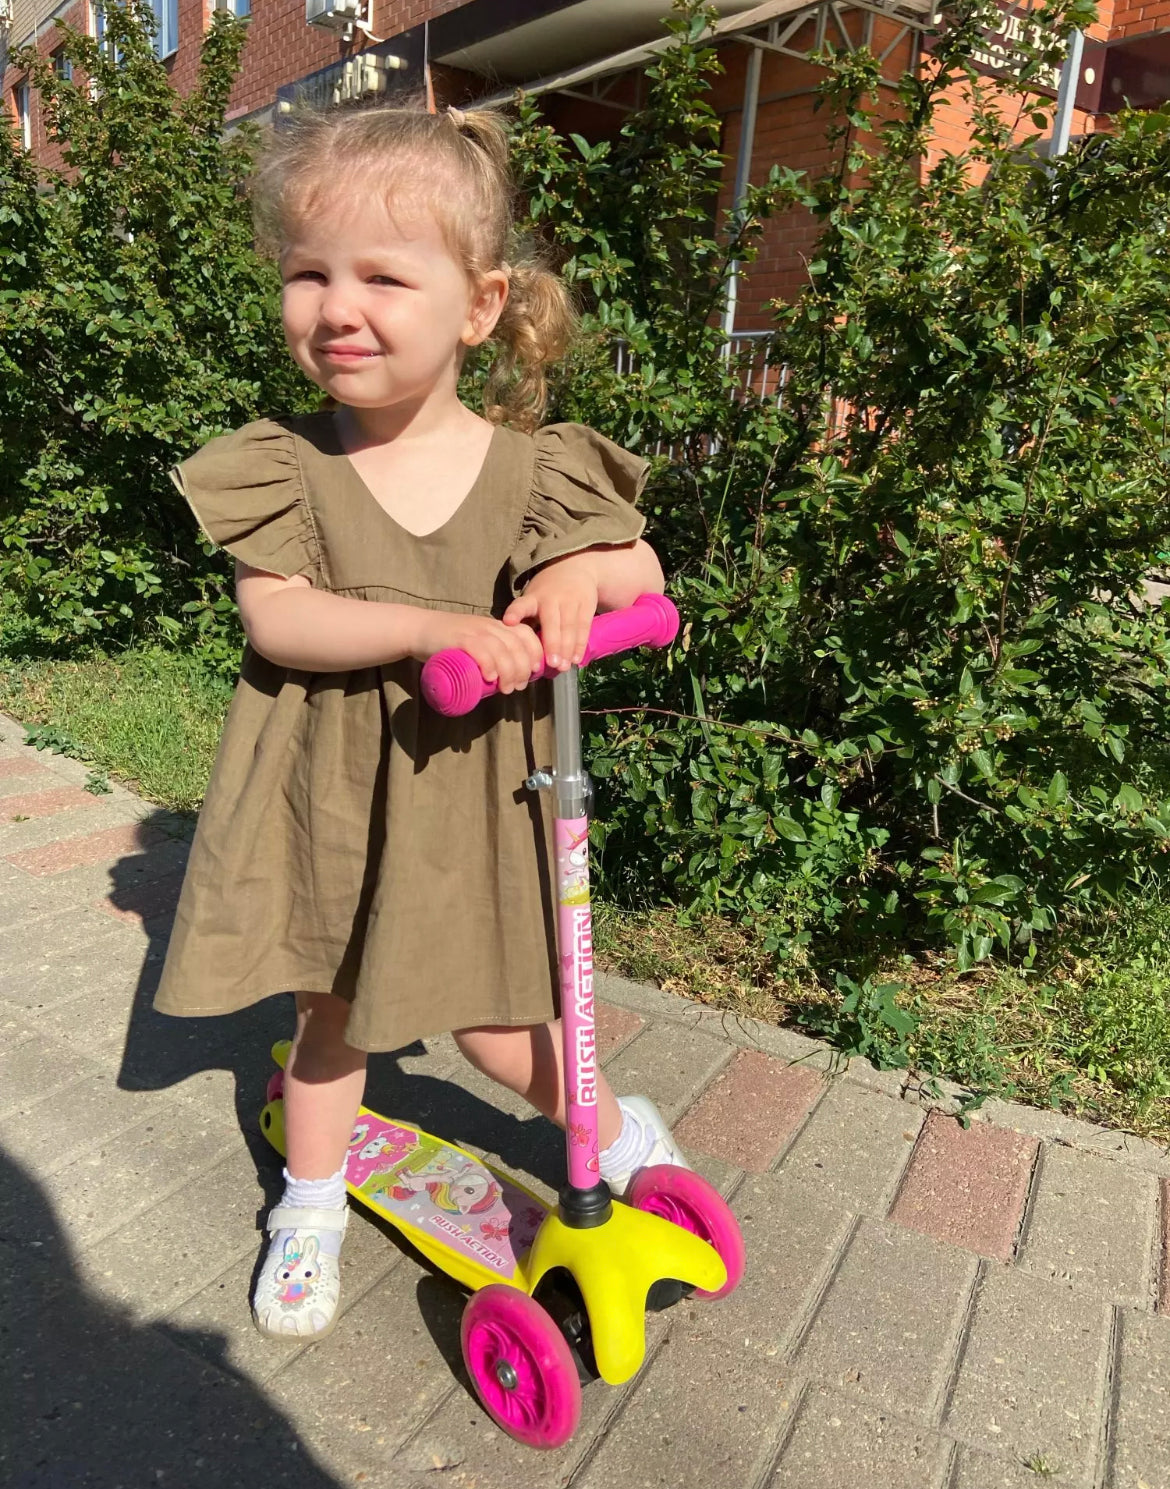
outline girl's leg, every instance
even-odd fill
[[[542,1113],[563,1128],[565,1124],[562,1029],[560,1019],[546,1024],[526,1026],[489,1026],[455,1031],[454,1037],[462,1053],[478,1069],[500,1084],[522,1096]],[[598,1114],[600,1147],[605,1149],[617,1138],[622,1126],[622,1111],[605,1076],[598,1071]]]
[[[284,1109],[288,1172],[300,1180],[328,1179],[341,1168],[365,1086],[367,1054],[344,1043],[344,1030],[351,1006],[335,995],[297,993],[297,1028],[285,1070]]]
[[[523,1026],[491,1026],[454,1031],[455,1040],[465,1057],[486,1075],[519,1094],[563,1129],[565,1122],[562,1033],[560,1020],[543,1025]],[[623,1097],[619,1103],[603,1074],[598,1071],[598,1113],[601,1174],[616,1195],[624,1196],[635,1174],[643,1167],[661,1164],[688,1166],[660,1113],[646,1097]]]
[[[366,1054],[345,1044],[344,1029],[350,1006],[332,995],[297,994],[297,1031],[285,1070],[284,1099],[286,1142],[285,1191],[265,1225],[271,1237],[252,1298],[255,1321],[261,1332],[274,1337],[318,1337],[329,1331],[335,1321],[340,1295],[339,1253],[347,1219],[344,1161],[364,1087]]]

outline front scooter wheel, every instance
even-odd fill
[[[577,1368],[565,1338],[548,1313],[528,1295],[504,1284],[492,1284],[473,1294],[465,1307],[461,1329],[462,1352],[471,1380],[485,1409],[501,1428],[519,1442],[538,1449],[555,1449],[567,1443],[578,1426],[581,1409],[581,1390]]]
[[[625,1200],[635,1208],[661,1217],[708,1242],[718,1254],[727,1269],[727,1281],[718,1291],[707,1293],[696,1289],[694,1297],[716,1299],[727,1296],[737,1287],[745,1271],[746,1253],[741,1231],[731,1209],[717,1190],[697,1173],[674,1165],[657,1165],[642,1170],[635,1178]]]

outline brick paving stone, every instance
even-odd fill
[[[687,1159],[694,1171],[698,1173],[726,1198],[731,1190],[743,1177],[743,1171],[713,1156],[692,1151],[687,1154]]]
[[[108,1058],[110,1051],[124,1048],[130,1035],[131,1025],[137,1022],[139,1039],[147,1046],[150,1042],[141,1021],[148,1021],[155,1030],[162,1027],[163,1015],[155,1013],[152,1004],[162,973],[164,956],[162,950],[149,950],[144,957],[140,951],[95,973],[93,984],[82,997],[68,1001],[63,999],[47,1004],[40,1016],[41,1027],[65,1042],[92,1051],[95,1059]]]
[[[86,1061],[86,1074],[51,1094],[36,1088],[0,1121],[0,1150],[41,1177],[74,1163],[82,1151],[109,1141],[160,1111],[170,1111],[173,1120],[182,1117],[162,1092],[127,1092],[117,1088],[113,1073]],[[77,1055],[69,1051],[67,1058],[76,1062]]]
[[[904,1489],[942,1489],[952,1446],[938,1435],[903,1422],[872,1406],[839,1398],[813,1387],[801,1404],[795,1427],[773,1476],[768,1480],[769,1489],[858,1489],[862,1486]]]
[[[1140,1489],[1143,1484],[1150,1489],[1170,1483],[1170,1319],[1126,1310],[1121,1313],[1117,1374],[1114,1384],[1116,1404],[1115,1426],[1111,1444],[1108,1489]]]
[[[959,1447],[950,1479],[945,1489],[1039,1489],[1050,1483],[1054,1489],[1091,1489],[1092,1476],[1072,1475],[1071,1470],[1058,1470],[1053,1477],[1048,1470],[1057,1467],[1040,1455],[1031,1460],[1035,1466],[1029,1470],[1019,1458],[1000,1458],[965,1447]]]
[[[79,867],[97,864],[126,855],[142,854],[168,840],[159,829],[139,823],[123,823],[102,831],[60,840],[44,846],[4,855],[7,860],[27,873],[39,877],[61,873]]]
[[[263,1191],[257,1180],[256,1165],[241,1135],[233,1152],[209,1172],[203,1173],[161,1203],[141,1213],[77,1257],[80,1277],[108,1300],[113,1298],[137,1323],[159,1317],[198,1291],[207,1279],[207,1272],[245,1254],[254,1264],[258,1250],[257,1215],[265,1210]],[[183,1114],[171,1112],[169,1120],[180,1121]]]
[[[52,790],[69,786],[52,772],[43,770],[43,774],[0,777],[0,827],[8,824],[10,809],[13,815],[20,815],[19,808],[9,808],[9,803],[34,794],[46,793]],[[94,797],[88,796],[88,805],[94,805]]]
[[[673,1126],[697,1093],[727,1060],[729,1052],[727,1043],[680,1026],[665,1023],[651,1025],[636,1039],[611,1060],[606,1070],[612,1087],[620,1094],[645,1094],[658,1106],[665,1120]]]
[[[148,882],[130,885],[123,889],[115,889],[96,903],[98,907],[106,915],[127,924],[143,927],[159,921],[172,921],[185,876],[185,870],[181,868]]]
[[[1046,1147],[1040,1162],[1036,1190],[1019,1259],[1020,1265],[1040,1275],[1053,1277],[1112,1301],[1150,1307],[1157,1283],[1154,1276],[1158,1211],[1156,1179],[1146,1173],[1132,1171],[1114,1162],[1059,1147]]]
[[[793,1376],[776,1361],[766,1364],[754,1354],[676,1321],[666,1342],[583,1473],[573,1478],[574,1489],[672,1489],[708,1489],[751,1484],[766,1466],[782,1424],[794,1404]]]
[[[0,1002],[0,1054],[14,1049],[18,1043],[32,1038],[36,1032],[27,1019],[19,1015],[17,1011],[9,1005]]]
[[[572,1440],[561,1449],[537,1453],[518,1444],[498,1429],[484,1412],[468,1386],[457,1386],[419,1431],[391,1461],[400,1471],[418,1473],[423,1484],[447,1477],[436,1464],[474,1466],[475,1489],[544,1489],[565,1483],[610,1420],[620,1411],[623,1401],[640,1388],[641,1372],[631,1381],[614,1388],[597,1379],[583,1387],[581,1422]],[[659,1313],[647,1317],[647,1360],[652,1363],[667,1331],[669,1314]],[[622,1430],[619,1416],[616,1431]]]
[[[599,1002],[596,1006],[597,1024],[597,1054],[599,1062],[604,1063],[644,1027],[645,1021],[634,1012],[612,1005]]]
[[[142,886],[168,876],[185,867],[190,849],[186,842],[165,836],[148,850],[102,860],[38,879],[22,873],[21,877],[26,884],[44,886],[53,896],[53,908],[74,903],[91,911],[101,899],[110,898],[116,905],[140,892]]]
[[[934,1111],[927,1116],[890,1215],[891,1220],[941,1240],[967,1248],[982,1255],[1006,1262],[1012,1254],[1038,1144],[1015,1133],[975,1123],[965,1131],[954,1120]]]
[[[80,788],[62,787],[0,797],[0,824],[10,823],[18,818],[31,819],[49,817],[74,808],[93,808],[95,804],[94,796]]]
[[[992,1266],[981,1279],[960,1368],[942,1424],[943,1430],[977,1449],[1016,1455],[1024,1461],[1038,1453],[1075,1479],[1092,1472],[1097,1452],[1110,1331],[1110,1313],[1106,1305],[1060,1285],[1016,1269]]]
[[[0,1051],[0,1115],[4,1116],[20,1110],[30,1091],[47,1095],[86,1077],[96,1078],[100,1077],[100,1067],[81,1052],[66,1048],[38,1033],[33,1034]]]
[[[817,1377],[836,1391],[862,1396],[901,1416],[931,1422],[935,1401],[945,1386],[978,1264],[967,1252],[899,1227],[863,1218],[795,1360],[798,1368]]]
[[[739,1050],[678,1124],[675,1133],[683,1148],[695,1148],[753,1173],[765,1172],[823,1092],[826,1081],[820,1073],[752,1051]]]
[[[1170,1314],[1170,1180],[1163,1179],[1161,1185],[1160,1222],[1162,1231],[1161,1246],[1161,1261],[1158,1308],[1161,1313]]]
[[[0,989],[11,979],[22,977],[32,968],[43,968],[54,959],[70,956],[95,943],[111,937],[110,919],[94,908],[69,905],[38,917],[34,936],[27,923],[0,930]]]
[[[883,1216],[911,1153],[923,1119],[923,1113],[852,1083],[835,1079],[782,1161],[780,1171],[805,1187],[854,1212]]]
[[[119,927],[107,923],[107,936],[79,947],[70,947],[57,956],[51,953],[26,968],[22,975],[7,977],[0,987],[0,997],[34,1014],[39,1022],[51,1009],[70,1003],[80,996],[95,993],[115,981],[134,986],[148,957],[152,956],[151,950]],[[64,1030],[79,1017],[79,1012],[76,1008],[62,1015],[58,1026]]]
[[[397,1266],[361,1299],[360,1306],[347,1309],[326,1341],[298,1355],[266,1384],[266,1398],[295,1418],[300,1438],[310,1440],[326,1466],[345,1484],[353,1483],[355,1474],[381,1468],[452,1389],[467,1389],[460,1382],[459,1326],[466,1294],[448,1279],[423,1274],[415,1264]]]
[[[853,1220],[845,1209],[829,1202],[827,1196],[808,1193],[783,1173],[746,1177],[731,1202],[745,1241],[747,1264],[744,1279],[734,1293],[714,1304],[691,1300],[681,1305],[692,1327],[726,1339],[735,1338],[745,1348],[767,1359],[783,1358],[803,1325],[850,1232]]]
[[[25,1213],[17,1196],[0,1192],[0,1228],[18,1227],[25,1244],[37,1244],[45,1261],[55,1260],[56,1249],[66,1242],[77,1248],[90,1247],[127,1223],[136,1214],[152,1207],[231,1153],[240,1140],[239,1129],[223,1120],[211,1119],[190,1106],[188,1121],[152,1119],[87,1153],[76,1162],[38,1182],[46,1205],[33,1217]]]
[[[54,774],[43,763],[22,754],[0,758],[0,782],[13,778],[22,779],[28,777],[49,777]]]
[[[58,882],[34,879],[0,859],[0,932],[27,927],[46,915],[66,907],[68,898],[61,895]],[[30,944],[35,944],[30,931]],[[0,992],[4,982],[0,979]]]
[[[120,825],[128,825],[127,815],[87,795],[86,804],[75,805],[60,813],[40,816],[21,821],[0,821],[0,854],[10,862],[16,863],[26,855],[42,852],[63,841],[74,841]]]

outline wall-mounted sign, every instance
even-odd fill
[[[1149,35],[1130,37],[1110,45],[1103,73],[1104,83],[1100,107],[1103,112],[1115,112],[1127,104],[1138,109],[1161,107],[1170,97],[1170,30]]]
[[[985,32],[982,45],[971,54],[971,65],[982,75],[1001,78],[1017,76],[1024,60],[1020,48],[1024,42],[1042,40],[1044,29],[1035,17],[1037,7],[1003,5],[998,26]],[[1075,102],[1076,108],[1095,113],[1099,107],[1105,50],[1105,43],[1085,40]],[[1030,82],[1030,88],[1042,96],[1055,98],[1059,89],[1061,69],[1059,64],[1040,71]],[[928,34],[924,38],[924,49],[930,53],[938,44],[941,36]]]

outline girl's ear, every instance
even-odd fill
[[[467,319],[461,339],[466,346],[477,346],[489,338],[502,313],[509,295],[509,282],[507,274],[501,268],[487,272],[480,281],[471,301]]]

